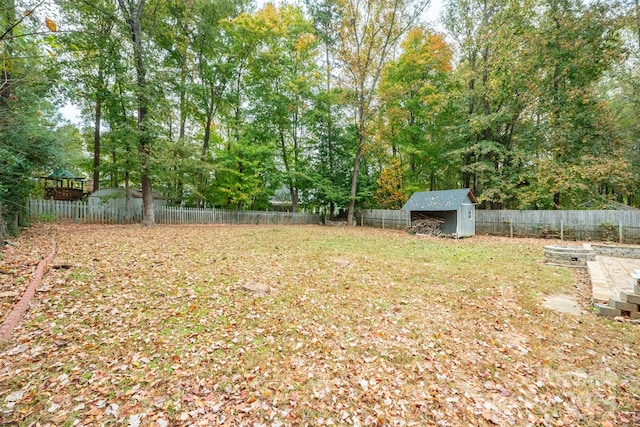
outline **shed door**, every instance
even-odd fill
[[[458,217],[458,237],[464,237],[471,236],[475,235],[475,206],[472,204],[461,204],[460,209],[460,213]]]

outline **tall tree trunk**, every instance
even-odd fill
[[[357,185],[361,160],[365,143],[365,132],[366,126],[365,119],[364,100],[361,99],[359,103],[358,112],[358,145],[354,161],[354,166],[352,176],[350,194],[350,199],[347,214],[347,225],[351,226],[355,225],[355,207],[357,191]]]
[[[296,108],[294,111],[292,140],[293,138],[293,151],[294,169],[298,170],[298,166],[300,161],[300,152],[299,129],[299,110]],[[292,212],[296,213],[299,201],[299,196],[300,192],[299,185],[300,184],[297,178],[294,183],[292,179],[291,197],[292,203]]]
[[[185,137],[185,131],[187,115],[186,102],[186,91],[185,87],[186,83],[186,77],[188,70],[187,71],[186,59],[181,66],[180,83],[180,95],[179,93],[180,101],[179,109],[180,111],[179,136],[178,137],[180,141],[183,141]]]
[[[0,7],[0,11],[4,16],[6,22],[7,28],[1,28],[3,35],[2,39],[0,39],[0,43],[4,45],[5,55],[11,57],[13,39],[13,29],[16,25],[15,20],[15,0],[5,0],[5,5]],[[0,97],[0,109],[5,110],[9,108],[12,95],[12,76],[8,68],[6,61],[2,61],[1,66]],[[4,116],[1,120],[5,120]]]
[[[475,106],[474,93],[476,80],[475,79],[477,68],[477,52],[474,48],[470,55],[470,61],[471,77],[467,84],[468,97],[467,114],[469,116],[466,121],[469,121],[469,117],[475,112]],[[463,188],[471,188],[472,173],[468,169],[464,168],[462,174]],[[471,165],[473,158],[472,154],[468,151],[464,155],[463,163],[465,167]],[[467,138],[467,143],[470,145],[474,145],[476,137],[472,135]],[[474,189],[474,194],[477,194]]]
[[[102,110],[103,94],[102,92],[104,85],[102,65],[98,65],[98,85],[99,87],[96,93],[96,99],[94,123],[94,139],[93,162],[93,192],[100,190],[100,171],[101,139],[101,122]]]
[[[130,186],[129,173],[128,168],[125,173],[125,179],[124,183],[125,187],[125,208],[124,206],[125,211],[124,215],[125,217],[125,221],[128,222],[131,218],[131,208],[130,201],[131,197]]]
[[[129,27],[133,46],[134,63],[136,74],[136,85],[137,99],[139,152],[141,167],[141,177],[143,208],[143,216],[141,224],[144,226],[151,226],[155,225],[155,220],[151,179],[149,175],[150,169],[150,139],[148,134],[146,125],[149,103],[146,80],[146,71],[143,52],[142,39],[141,21],[145,3],[145,0],[138,0],[137,4],[131,1],[128,8],[124,0],[119,0],[121,7],[126,14],[126,20]]]
[[[210,89],[210,97],[205,120],[203,143],[200,160],[201,162],[200,170],[198,176],[198,187],[196,197],[196,205],[199,209],[203,207],[203,198],[205,183],[205,167],[206,157],[208,153],[210,144],[212,122],[215,109],[215,90],[212,86]]]
[[[184,141],[186,129],[187,111],[186,105],[187,107],[186,87],[185,89],[187,75],[188,71],[186,62],[184,59],[187,53],[181,53],[183,56],[183,62],[181,67],[180,84],[180,101],[179,112],[180,116],[179,123],[179,132],[178,139],[181,145]],[[175,188],[174,194],[179,195],[179,205],[183,207],[184,197],[184,184],[182,174],[177,174],[178,177]]]
[[[290,188],[291,193],[292,207],[292,212],[297,212],[297,208],[299,201],[299,189],[294,187]]]
[[[416,3],[394,0],[387,2],[349,0],[344,2],[346,14],[340,19],[341,23],[337,28],[338,55],[346,70],[356,96],[355,103],[357,110],[358,141],[352,174],[347,224],[354,225],[354,219],[359,171],[367,137],[366,128],[368,121],[377,107],[373,101],[385,64],[393,58],[400,39],[412,28],[426,6],[427,2]]]
[[[553,194],[553,210],[559,210],[560,208],[560,192],[557,192]]]
[[[298,190],[296,186],[292,177],[292,173],[289,161],[289,154],[286,145],[286,140],[285,135],[283,129],[279,126],[279,132],[281,153],[283,162],[285,167],[285,172],[287,176],[287,181],[292,203],[292,212],[296,212],[297,208],[298,197]]]
[[[354,221],[355,206],[356,200],[357,188],[357,184],[359,172],[361,158],[362,156],[364,143],[361,141],[365,138],[359,135],[359,141],[354,162],[354,167],[352,175],[350,194],[350,200],[347,215],[347,225],[351,226],[356,225]]]
[[[111,151],[111,155],[113,166],[113,170],[110,175],[110,184],[112,188],[113,188],[117,187],[118,183],[117,162],[117,154],[115,148]]]
[[[236,72],[235,91],[236,98],[233,106],[234,110],[234,135],[236,143],[239,143],[241,138],[240,126],[241,112],[241,106],[242,102],[241,98],[242,76],[244,69],[244,59],[240,63]]]
[[[561,116],[559,95],[561,74],[560,69],[560,64],[556,61],[553,74],[551,99],[552,103],[552,109],[551,113],[552,117],[552,124],[557,127],[560,122],[560,116]],[[560,45],[559,34],[561,27],[560,19],[557,17],[558,11],[556,1],[552,1],[552,10],[554,14],[553,21],[554,21],[555,31],[554,41],[556,48]],[[559,210],[560,208],[561,194],[559,188],[553,195],[553,210]],[[561,163],[563,162],[562,155],[554,154],[556,158],[555,160]]]
[[[634,9],[636,22],[636,26],[635,30],[636,34],[636,40],[638,44],[637,48],[640,49],[640,5],[638,0],[634,0]]]
[[[327,139],[328,163],[330,174],[330,182],[334,188],[336,185],[336,169],[334,157],[333,136],[332,100],[332,86],[330,54],[330,45],[325,41],[326,80],[327,105],[326,108],[327,132],[326,137]],[[334,216],[335,204],[333,199],[329,203],[329,217]]]

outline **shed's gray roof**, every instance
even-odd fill
[[[459,189],[457,190],[448,190],[438,191],[418,192],[414,193],[401,209],[405,211],[454,211],[458,209],[461,204],[470,202],[475,204],[477,201],[475,197],[469,189]]]
[[[88,198],[124,198],[126,193],[124,188],[117,187],[115,188],[102,188],[90,194]],[[135,198],[142,198],[142,191],[129,189],[129,193],[130,197]],[[152,198],[160,200],[164,199],[162,195],[154,192]]]

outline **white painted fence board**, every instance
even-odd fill
[[[215,223],[236,224],[317,224],[321,222],[320,214],[252,211],[243,211],[156,206],[154,212],[157,224],[211,224]],[[97,209],[90,209],[85,202],[72,202],[45,200],[30,200],[27,207],[32,220],[69,220],[77,222],[118,224],[123,223],[140,223],[143,213],[130,211],[128,216],[123,208],[112,206],[102,206]]]

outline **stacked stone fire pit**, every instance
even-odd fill
[[[544,253],[545,261],[550,265],[568,267],[587,268],[587,261],[595,261],[596,252],[590,248],[586,248],[582,246],[572,246],[552,245],[544,246]]]

